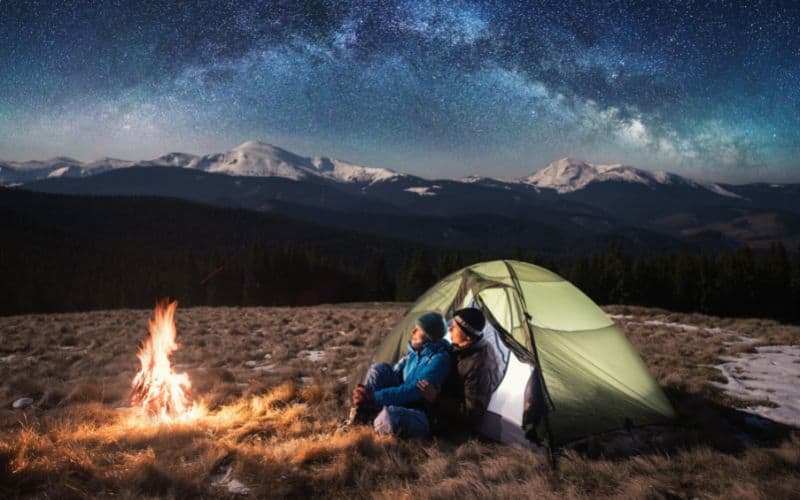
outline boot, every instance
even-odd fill
[[[354,406],[350,409],[348,418],[344,426],[367,425],[371,425],[373,420],[375,416],[375,412],[356,406]]]

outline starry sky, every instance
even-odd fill
[[[597,163],[622,163],[722,182],[800,181],[800,1],[620,1],[616,2],[520,1],[248,1],[32,1],[0,0],[0,159],[17,161],[66,155],[85,161],[107,156],[137,160],[177,151],[201,154],[224,151],[253,138],[305,155],[323,155],[430,177],[456,177],[471,174],[508,178],[526,175],[556,159],[569,156]]]

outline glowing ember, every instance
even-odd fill
[[[134,378],[132,386],[132,405],[141,407],[155,417],[166,421],[181,419],[191,414],[189,396],[191,385],[187,373],[174,373],[168,356],[179,347],[175,342],[176,330],[173,318],[177,305],[177,301],[169,302],[165,300],[156,304],[154,319],[149,319],[149,336],[144,342],[138,354],[141,365],[140,370]]]

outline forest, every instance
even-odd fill
[[[629,304],[724,316],[761,317],[800,322],[800,248],[786,248],[778,242],[758,253],[746,247],[720,252],[706,252],[687,248],[675,251],[632,250],[612,241],[601,251],[571,256],[532,253],[523,248],[492,251],[477,251],[420,244],[340,230],[249,211],[217,208],[170,199],[77,197],[44,195],[3,190],[0,200],[0,228],[4,237],[0,249],[0,315],[150,307],[159,297],[177,298],[183,307],[207,305],[247,306],[296,305],[360,301],[413,301],[437,280],[471,263],[495,259],[520,259],[552,270],[576,285],[598,304]]]

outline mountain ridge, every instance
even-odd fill
[[[257,140],[249,140],[223,153],[213,153],[200,156],[187,153],[171,152],[150,160],[132,161],[106,157],[86,163],[64,156],[41,161],[11,162],[0,160],[0,185],[18,184],[50,177],[83,177],[100,173],[113,169],[140,166],[157,166],[186,168],[243,177],[280,177],[298,181],[316,178],[347,184],[369,185],[394,179],[419,179],[423,181],[454,180],[459,182],[497,185],[527,184],[537,189],[549,189],[561,194],[578,191],[592,184],[607,182],[621,182],[636,183],[648,186],[663,185],[682,185],[706,190],[721,196],[741,197],[722,183],[699,181],[661,170],[651,171],[620,163],[608,164],[597,164],[570,157],[558,159],[524,177],[513,179],[501,179],[479,175],[466,176],[459,179],[427,179],[381,167],[365,166],[334,158],[323,156],[304,157],[283,148]],[[776,187],[791,185],[784,183],[770,183]]]

